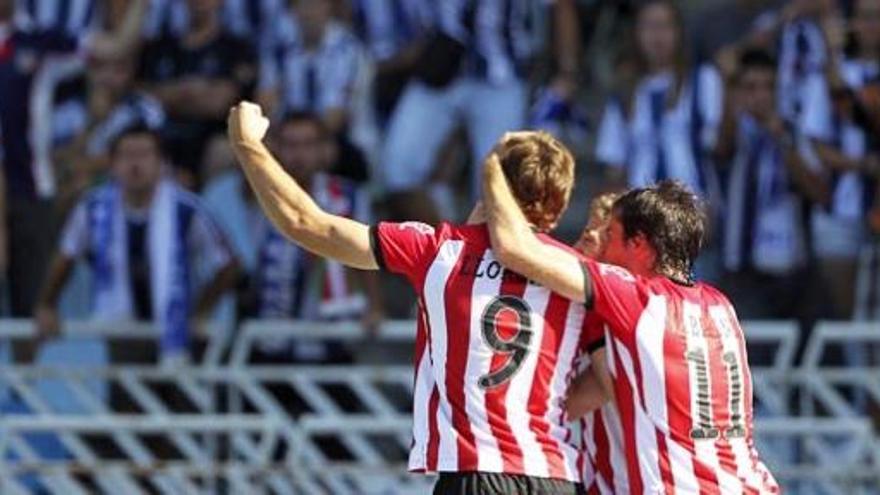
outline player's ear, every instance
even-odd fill
[[[630,247],[640,253],[653,253],[653,249],[648,241],[647,237],[642,233],[638,233],[625,241],[630,244]]]

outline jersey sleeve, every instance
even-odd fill
[[[437,234],[434,228],[426,224],[418,222],[407,222],[399,223],[381,222],[371,228],[371,243],[376,261],[380,268],[394,273],[404,275],[412,283],[414,287],[419,288],[437,249]]]
[[[586,302],[588,310],[592,310],[597,316],[606,322],[612,333],[616,334],[634,331],[640,314],[645,306],[645,297],[638,279],[628,271],[620,267],[597,262],[587,258],[583,263],[585,274],[585,281],[588,285],[586,291],[588,298]]]

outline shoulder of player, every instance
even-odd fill
[[[436,226],[436,236],[440,241],[451,240],[462,241],[466,244],[476,247],[482,247],[489,249],[491,244],[488,231],[485,224],[460,224],[448,222],[442,222]]]
[[[699,282],[695,285],[700,288],[702,292],[710,301],[710,302],[721,303],[728,305],[732,305],[728,297],[719,289],[707,283],[703,282]]]

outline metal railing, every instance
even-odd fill
[[[242,493],[425,493],[432,480],[405,474],[405,458],[411,439],[412,370],[410,363],[360,364],[341,366],[269,366],[249,364],[250,353],[262,341],[276,339],[336,339],[359,345],[366,338],[358,325],[256,321],[243,323],[233,340],[228,332],[208,333],[206,357],[197,364],[174,367],[110,364],[80,368],[55,364],[14,365],[0,367],[0,388],[12,391],[20,410],[3,414],[0,430],[0,493],[28,493],[35,483],[51,493]],[[790,322],[750,322],[745,325],[748,343],[770,349],[769,360],[753,366],[754,391],[761,415],[757,427],[759,445],[774,472],[792,492],[814,494],[875,493],[880,484],[880,441],[864,413],[864,403],[880,402],[880,370],[873,364],[871,346],[880,347],[880,325],[820,323],[805,347],[802,364],[795,365],[800,333]],[[63,334],[68,339],[155,339],[157,334],[147,325],[68,323]],[[824,355],[846,344],[868,350],[869,361],[856,368],[827,364]],[[405,344],[414,340],[414,322],[387,322],[372,342]],[[77,404],[72,410],[62,410],[41,394],[39,385],[50,379]],[[0,322],[0,342],[33,338],[29,321]],[[51,458],[35,446],[35,437],[46,432],[62,455]],[[113,409],[110,392],[127,397],[135,412],[121,413]]]

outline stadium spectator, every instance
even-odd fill
[[[641,187],[663,179],[678,179],[708,199],[717,199],[717,179],[706,161],[715,148],[723,106],[723,84],[717,71],[708,65],[694,66],[689,60],[680,10],[673,3],[661,0],[652,0],[642,4],[638,10],[635,29],[636,73],[633,81],[620,81],[617,85],[621,92],[610,99],[606,105],[597,138],[596,157],[605,166],[608,183],[620,187]]]
[[[138,38],[140,18],[145,7],[145,0],[131,1],[124,19],[114,31],[92,33],[90,37],[78,38],[61,31],[37,29],[20,11],[16,16],[15,0],[0,0],[0,128],[2,132],[2,150],[0,154],[7,190],[9,238],[9,277],[12,315],[22,317],[31,313],[51,249],[55,220],[53,201],[57,188],[50,156],[51,146],[51,100],[49,92],[58,65],[45,63],[51,56],[90,53],[95,56],[119,56],[130,52]]]
[[[381,127],[385,127],[402,93],[403,89],[411,76],[433,21],[433,13],[431,4],[424,0],[352,0],[350,11],[351,24],[375,62],[375,78],[373,82],[373,103]]]
[[[222,130],[224,117],[231,104],[252,90],[257,71],[253,47],[250,43],[235,36],[221,24],[221,0],[187,0],[189,19],[186,31],[179,35],[170,34],[149,42],[144,48],[141,59],[140,77],[147,92],[161,102],[168,116],[168,121],[164,133],[174,165],[180,167],[188,185],[197,185],[200,178],[198,169],[206,143],[212,135]]]
[[[429,37],[415,69],[416,75],[407,85],[390,121],[381,159],[382,169],[390,207],[396,217],[434,222],[440,220],[430,196],[432,170],[440,148],[458,125],[463,123],[468,133],[471,149],[471,160],[478,160],[485,156],[504,131],[524,127],[526,116],[526,71],[532,51],[533,35],[528,24],[532,16],[526,2],[515,0],[500,2],[482,2],[471,0],[436,2],[435,33]],[[572,0],[554,1],[557,78],[573,78],[578,68],[579,44],[577,14]],[[479,174],[471,170],[472,197],[478,194]]]
[[[322,321],[361,320],[368,331],[374,330],[383,317],[382,299],[377,273],[349,269],[334,261],[320,259],[287,240],[260,211],[255,195],[238,171],[221,178],[207,188],[204,194],[206,203],[227,233],[241,256],[248,279],[239,301],[240,317],[275,318]],[[319,206],[329,213],[367,223],[371,221],[370,198],[363,189],[350,181],[328,174],[338,153],[336,144],[320,117],[310,113],[291,113],[281,121],[275,139],[279,161],[286,171],[308,190]],[[338,362],[351,360],[351,356],[337,343],[282,342],[266,342],[254,360],[266,362]]]
[[[529,112],[528,122],[530,128],[544,130],[553,135],[571,149],[576,156],[583,156],[588,153],[589,121],[586,110],[578,102],[576,96],[577,88],[573,85],[563,82],[542,88],[537,92]]]
[[[334,173],[361,182],[368,180],[369,168],[361,148],[353,144],[352,126],[355,119],[355,100],[360,73],[363,67],[365,52],[359,41],[348,28],[333,18],[332,2],[328,0],[297,0],[292,3],[294,12],[287,18],[279,42],[264,54],[261,60],[258,99],[273,116],[278,117],[289,111],[308,111],[321,116],[324,124],[337,139],[343,158]]]
[[[840,59],[840,63],[830,67],[828,73],[814,73],[805,84],[805,99],[809,104],[804,108],[801,125],[803,133],[813,142],[816,154],[830,177],[833,186],[828,207],[813,212],[813,242],[820,268],[828,288],[828,297],[833,306],[830,316],[840,319],[852,319],[855,297],[855,284],[858,254],[867,239],[867,217],[875,190],[875,182],[880,176],[880,143],[860,94],[865,87],[880,80],[880,3],[875,0],[858,0],[854,5],[851,21],[852,41],[848,54],[833,54],[832,60]]]
[[[60,31],[72,36],[79,36],[91,30],[95,25],[97,18],[96,13],[100,0],[37,1],[16,0],[19,10],[28,17],[39,30],[47,30]]]
[[[834,2],[827,0],[791,0],[782,13],[783,22],[779,42],[779,70],[777,82],[779,93],[778,101],[782,117],[788,122],[797,124],[801,121],[803,111],[811,105],[811,98],[805,94],[807,82],[813,76],[824,73],[829,63],[829,49],[824,28],[829,27],[825,21],[834,16]]]
[[[53,124],[54,160],[63,175],[59,192],[62,204],[68,200],[76,200],[79,194],[94,183],[109,167],[109,146],[121,132],[136,125],[142,125],[154,130],[160,130],[165,123],[165,114],[159,102],[152,97],[134,89],[135,63],[130,56],[114,58],[92,58],[82,74],[60,85],[56,91]]]
[[[219,20],[225,30],[235,36],[251,40],[261,51],[274,44],[280,35],[284,18],[287,13],[287,0],[221,0],[223,4]],[[180,37],[186,33],[190,24],[191,14],[187,0],[152,0],[144,22],[143,31],[146,38],[152,40],[167,37]]]
[[[663,179],[673,179],[681,181],[702,196],[711,212],[710,219],[714,224],[721,195],[718,174],[711,164],[723,111],[724,88],[720,75],[712,65],[695,65],[690,62],[681,13],[675,3],[665,0],[651,0],[640,4],[636,13],[634,70],[626,79],[617,82],[618,93],[610,98],[606,104],[596,141],[596,159],[605,166],[606,188],[643,187]],[[719,277],[717,236],[710,236],[696,268],[700,278],[713,279]]]
[[[96,188],[81,200],[68,220],[34,313],[38,334],[43,337],[54,336],[59,330],[57,310],[58,298],[76,262],[83,259],[88,260],[93,278],[93,318],[102,321],[131,320],[155,320],[161,334],[159,345],[163,362],[177,362],[187,359],[194,321],[202,321],[219,297],[235,283],[236,261],[228,249],[226,241],[198,199],[167,177],[159,134],[145,127],[134,127],[120,134],[109,149],[114,180]],[[212,267],[213,278],[201,287],[195,287],[193,269],[196,258]]]
[[[289,16],[285,25],[284,37],[261,62],[258,99],[272,115],[282,115],[289,111],[309,111],[320,115],[328,129],[335,133],[344,132],[348,124],[352,90],[360,61],[362,47],[352,32],[334,19],[330,0],[296,0],[293,4],[293,15]]]
[[[719,164],[726,167],[728,181],[724,224],[723,257],[726,273],[722,283],[742,318],[755,319],[789,318],[796,315],[806,317],[805,288],[811,286],[808,272],[809,218],[807,205],[828,203],[828,188],[823,171],[810,169],[796,146],[796,131],[780,117],[776,100],[776,62],[767,52],[751,51],[743,54],[728,98],[732,101],[727,110],[718,149]]]
[[[717,56],[727,52],[731,53],[732,61],[736,62],[743,51],[750,49],[772,50],[781,18],[781,7],[784,2],[780,0],[725,0],[720,2],[707,3],[689,22],[694,51],[697,61],[708,61],[715,60]]]

